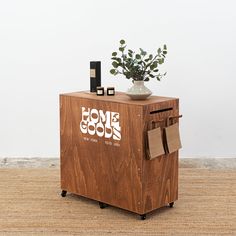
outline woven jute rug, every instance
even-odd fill
[[[0,235],[115,235],[209,235],[236,235],[236,174],[235,170],[214,170],[190,168],[180,168],[179,199],[175,204],[173,208],[165,207],[150,213],[145,221],[141,221],[137,215],[114,207],[109,207],[105,209],[100,209],[97,202],[73,195],[69,194],[64,199],[60,195],[60,177],[58,168],[23,168],[7,169],[0,169]]]

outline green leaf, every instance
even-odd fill
[[[163,48],[165,49],[163,50],[167,50],[167,47],[165,43]]]
[[[148,53],[146,52],[145,52],[141,47],[140,49],[141,55],[144,56]]]
[[[149,81],[149,78],[148,77],[143,80],[145,81]]]
[[[116,57],[112,57],[111,59],[117,61],[119,63],[121,63],[121,59]]]
[[[130,72],[125,72],[124,74],[128,80],[129,78],[130,80],[131,76]]]
[[[162,48],[158,48],[157,52],[159,53],[157,54],[160,54],[162,50],[160,49]]]
[[[143,61],[147,62],[149,61],[149,58],[148,58]]]
[[[110,59],[118,61],[119,58],[115,57],[113,57]]]
[[[137,60],[141,59],[141,56],[138,54],[137,53],[135,57]]]
[[[111,69],[110,72],[110,73],[114,75],[116,72],[116,70],[115,69]]]
[[[163,54],[167,54],[167,51],[163,51]]]
[[[119,47],[119,51],[123,52],[124,51],[124,47]]]
[[[115,61],[113,61],[112,64],[114,68],[116,68],[120,65]]]
[[[154,62],[153,60],[153,64],[159,65],[158,64],[158,60],[157,58]]]
[[[151,53],[149,56],[150,61],[151,60],[153,59],[153,55]]]
[[[121,39],[123,40],[120,40],[120,44],[123,44],[121,45],[125,44],[125,40]]]
[[[164,58],[160,58],[159,60],[159,64],[163,64],[164,62]]]
[[[150,67],[151,70],[154,70],[157,66],[157,62],[155,61]]]
[[[128,49],[128,52],[132,54],[134,53],[132,50]]]
[[[117,52],[113,52],[112,55],[113,57],[117,56]]]

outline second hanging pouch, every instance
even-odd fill
[[[177,122],[173,124],[169,125],[170,121],[171,120],[169,119],[174,117],[171,117],[167,119],[167,124],[163,131],[164,131],[165,143],[166,154],[174,152],[178,150],[182,147],[180,138],[179,127],[179,122]],[[176,117],[179,118],[183,116],[181,116]]]

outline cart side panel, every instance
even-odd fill
[[[166,118],[170,116],[178,116],[179,112],[179,102],[177,98],[172,100],[160,103],[152,104],[144,107],[144,111],[143,112],[144,116],[143,131],[143,144],[144,150],[143,155],[142,184],[142,204],[143,214],[166,205],[177,200],[178,198],[178,151],[167,155],[163,155],[151,160],[146,159],[145,147],[146,149],[145,141],[147,138],[147,126],[152,120],[157,121],[156,126],[162,128],[166,126]]]
[[[73,173],[67,170],[69,170],[73,168],[73,163],[67,160],[72,160],[73,156],[72,155],[72,121],[71,116],[72,118],[72,113],[70,97],[62,95],[60,95],[60,168],[61,188],[62,190],[66,190],[71,189],[73,184],[72,181],[67,181],[69,180],[73,180],[74,178]]]

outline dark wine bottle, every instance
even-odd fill
[[[91,61],[90,64],[90,92],[96,92],[97,89],[96,88],[100,86],[101,86],[101,62],[99,61]]]

